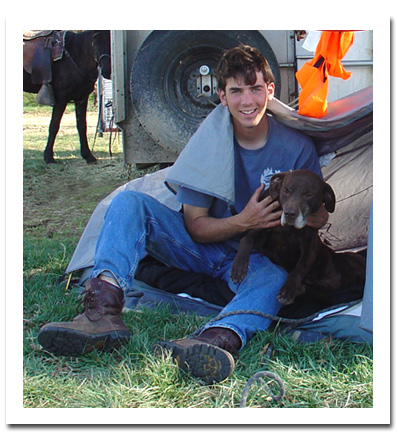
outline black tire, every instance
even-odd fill
[[[269,44],[258,31],[153,31],[142,44],[133,63],[131,74],[130,87],[134,109],[141,124],[154,141],[160,144],[164,149],[179,153],[203,120],[208,114],[219,102],[217,94],[208,97],[198,96],[196,87],[199,74],[199,68],[203,65],[208,66],[212,75],[223,51],[243,43],[254,46],[266,56],[275,77],[276,97],[280,96],[280,73],[277,60]]]

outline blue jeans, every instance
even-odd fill
[[[95,251],[94,267],[90,277],[97,277],[100,273],[112,274],[125,292],[133,288],[134,277],[139,261],[148,253],[165,264],[187,271],[192,271],[225,280],[235,296],[225,307],[221,313],[240,310],[254,310],[276,315],[281,306],[275,298],[288,275],[282,268],[274,264],[267,258],[257,253],[251,255],[247,277],[240,283],[235,285],[230,278],[230,271],[236,250],[224,242],[207,244],[195,243],[186,231],[182,214],[170,209],[148,195],[132,191],[124,191],[115,196],[105,214],[104,221]],[[216,326],[231,329],[238,334],[242,341],[242,348],[256,332],[266,330],[269,326],[272,320],[256,315],[245,314],[228,316],[220,320],[208,323],[203,329]]]

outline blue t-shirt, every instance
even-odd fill
[[[314,145],[311,139],[300,132],[283,125],[272,118],[268,116],[269,126],[269,134],[265,145],[259,149],[249,150],[241,147],[234,138],[235,168],[235,210],[239,213],[245,207],[255,190],[259,187],[261,183],[265,183],[265,188],[269,187],[269,181],[272,175],[276,173],[302,168],[311,170],[322,177],[318,156]],[[209,208],[209,216],[220,218],[231,216],[230,208],[225,201],[184,187],[179,187],[177,193],[177,200],[181,203],[200,207]]]

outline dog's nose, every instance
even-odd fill
[[[297,212],[293,210],[284,210],[284,214],[286,219],[289,220],[294,220],[297,216]]]

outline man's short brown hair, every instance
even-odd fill
[[[236,79],[239,77],[244,77],[246,85],[252,85],[257,81],[256,73],[260,71],[263,73],[264,80],[267,85],[275,81],[273,74],[267,60],[261,52],[255,48],[248,45],[241,44],[237,47],[228,50],[224,52],[222,57],[217,66],[216,71],[216,75],[218,83],[218,88],[225,92],[227,79],[232,77]]]

